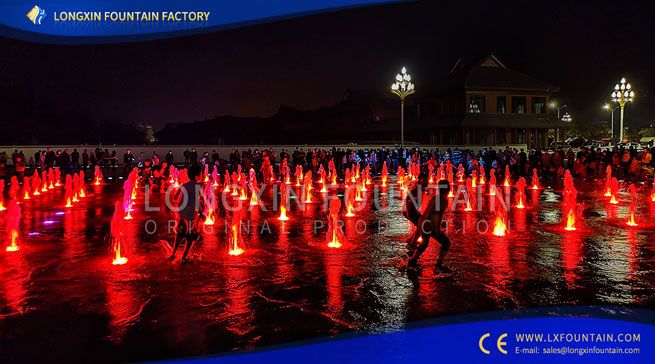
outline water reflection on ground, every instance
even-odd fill
[[[549,189],[526,192],[526,209],[509,211],[510,233],[503,237],[478,232],[491,218],[488,210],[465,212],[462,207],[446,215],[453,244],[447,264],[456,271],[448,275],[433,271],[439,245],[432,244],[422,259],[423,270],[417,275],[403,273],[396,267],[411,226],[400,214],[401,200],[393,196],[394,184],[380,197],[385,210],[366,205],[356,218],[344,219],[347,240],[340,249],[328,248],[324,229],[314,233],[314,220],[325,220],[325,212],[318,203],[302,213],[291,208],[289,221],[278,222],[276,212],[252,210],[247,217],[251,229],[245,232],[245,253],[239,256],[228,255],[228,212],[220,211],[213,231],[205,232],[203,241],[194,246],[192,266],[166,261],[169,252],[160,239],[172,239],[166,228],[172,212],[145,213],[142,200],[127,225],[127,234],[137,248],[127,265],[114,266],[106,241],[114,203],[123,193],[118,185],[92,186],[92,193],[73,208],[64,210],[60,194],[49,193],[21,203],[23,213],[20,251],[0,253],[0,357],[9,362],[123,362],[189,356],[251,348],[350,331],[400,324],[410,321],[456,314],[555,305],[629,305],[655,309],[652,287],[655,282],[655,203],[640,201],[637,205],[638,227],[625,226],[629,194],[621,195],[623,203],[610,206],[602,195],[602,182],[575,182],[585,206],[584,219],[576,232],[565,231],[561,219],[561,181],[542,181]],[[156,234],[149,234],[144,226],[149,219],[158,226]],[[0,213],[0,237],[4,237],[4,216]],[[161,202],[154,193],[154,206]],[[270,206],[271,195],[263,197]]]

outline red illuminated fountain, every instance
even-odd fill
[[[434,167],[433,165],[429,163],[428,166],[428,174],[429,178],[428,183],[432,184],[433,182],[434,184]]]
[[[344,200],[346,204],[346,217],[353,217],[355,216],[354,211],[354,207],[353,207],[355,196],[355,188],[351,187],[346,189],[345,194]]]
[[[450,189],[447,197],[454,197],[454,185],[455,187],[454,181],[454,177],[452,168],[448,168],[447,176],[449,184],[450,184]]]
[[[241,223],[245,208],[235,209],[232,214],[231,224],[230,239],[230,246],[229,255],[233,256],[237,256],[243,254],[244,250],[240,247],[244,247],[243,239],[241,233]]]
[[[611,197],[612,195],[612,168],[610,164],[606,169],[606,176],[605,191],[606,191],[604,196],[607,197]]]
[[[29,177],[24,177],[23,184],[23,199],[25,200],[29,200],[30,198],[30,181]]]
[[[472,199],[473,200],[475,199],[475,195],[473,191],[472,183],[472,179],[467,177],[466,182],[466,206],[464,210],[467,211],[472,211],[473,209],[472,205],[473,205]]]
[[[46,171],[44,169],[41,174],[41,178],[42,182],[41,192],[44,193],[48,191],[48,175]]]
[[[133,195],[134,185],[133,187],[132,173],[124,183],[124,194],[122,208],[121,210],[125,213],[123,219],[128,220],[132,219],[131,213],[132,209],[133,199]]]
[[[213,187],[211,184],[207,183],[203,189],[203,197],[205,209],[203,214],[205,217],[204,225],[214,225],[215,219],[215,211],[217,206],[217,202]]]
[[[565,223],[565,230],[570,231],[577,230],[576,223],[577,196],[578,192],[574,185],[574,183],[570,171],[567,170],[565,175],[564,184],[563,198],[564,202],[564,212],[563,212]]]
[[[653,186],[651,192],[651,201],[654,202],[655,202],[655,178],[654,176]]]
[[[302,200],[306,203],[312,203],[312,188],[313,190],[312,181],[312,174],[311,170],[309,171],[308,171],[304,178],[304,183],[302,187],[302,197],[301,195]],[[325,184],[323,184],[323,188],[325,188]]]
[[[491,196],[495,196],[496,194],[496,180],[495,169],[491,169],[490,172],[489,191],[489,195]]]
[[[473,170],[471,174],[472,174],[471,179],[472,188],[477,188],[478,178],[478,172],[475,170]]]
[[[458,170],[456,175],[458,179],[458,183],[460,183],[464,182],[464,177],[465,173],[463,165],[460,163],[458,167]]]
[[[6,209],[6,207],[4,205],[4,195],[5,181],[2,179],[0,179],[0,211],[5,211]]]
[[[21,208],[16,198],[12,198],[9,202],[7,207],[6,218],[6,223],[5,234],[6,232],[8,246],[6,248],[6,252],[14,252],[19,251],[20,247],[18,243],[19,227],[21,216]]]
[[[504,187],[510,187],[511,185],[511,175],[509,169],[509,165],[506,165],[505,168]]]
[[[631,202],[629,208],[629,214],[626,223],[629,226],[638,226],[638,225],[635,219],[635,203],[637,199],[637,191],[635,185],[630,183],[629,190],[631,197]]]
[[[533,170],[532,183],[531,181],[532,187],[530,187],[534,190],[536,190],[540,189],[540,184],[538,175],[537,170],[535,167]]]
[[[230,175],[228,170],[225,170],[225,176],[224,183],[223,192],[227,193],[230,192]]]
[[[383,187],[387,187],[388,171],[386,163],[386,160],[383,164],[381,175],[381,186]]]
[[[525,196],[525,191],[526,183],[525,178],[521,177],[516,184],[515,187],[517,191],[516,198],[516,202],[517,200],[515,207],[519,209],[521,209],[525,208],[524,204]],[[535,171],[535,177],[536,175],[536,168]],[[534,182],[534,178],[533,176],[533,180]]]
[[[339,212],[341,208],[341,203],[340,199],[332,199],[329,203],[328,226],[328,230],[326,234],[326,238],[328,242],[328,247],[333,248],[340,248],[342,245],[341,241],[344,241],[344,234],[339,223]]]
[[[103,178],[103,176],[99,166],[95,166],[94,177],[94,185],[100,185]]]
[[[212,183],[212,187],[217,188],[219,185],[219,181],[217,168],[216,164],[213,168],[213,170],[211,176]]]
[[[277,220],[284,221],[290,220],[286,213],[287,209],[288,201],[288,193],[286,189],[285,184],[281,184],[280,187],[280,215]]]
[[[507,232],[507,220],[506,209],[502,208],[496,208],[495,211],[494,226],[493,231],[493,235],[498,236],[505,236]]]
[[[257,195],[258,197],[259,190],[256,178],[256,174],[255,170],[251,168],[249,172],[250,175],[249,180],[249,186],[251,190],[250,206],[255,206],[259,205],[259,201]]]
[[[611,194],[610,204],[618,204],[619,202],[618,198],[619,184],[618,180],[615,176],[614,178],[613,176],[610,190]]]
[[[31,191],[32,189],[33,196],[37,196],[40,195],[41,181],[38,171],[35,171],[30,179]]]
[[[72,207],[73,196],[73,192],[72,179],[70,175],[66,175],[65,188],[65,200],[66,202],[65,207],[68,208]]]
[[[479,181],[478,183],[482,185],[485,184],[486,184],[486,179],[485,172],[484,168],[480,168],[480,174]]]
[[[116,201],[114,213],[112,217],[110,229],[110,245],[113,257],[112,264],[115,265],[124,265],[128,260],[126,256],[128,251],[127,240],[125,237],[124,213],[123,205],[120,201]]]

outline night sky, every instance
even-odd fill
[[[340,100],[346,88],[386,90],[401,66],[405,64],[413,76],[419,92],[437,84],[460,55],[481,58],[493,50],[509,67],[561,87],[557,98],[568,105],[575,120],[594,123],[609,119],[609,113],[602,111],[601,105],[608,100],[614,84],[624,75],[631,81],[638,96],[636,102],[627,108],[626,125],[645,126],[655,122],[652,92],[655,82],[655,50],[652,39],[655,29],[651,12],[636,5],[621,6],[619,2],[597,2],[590,4],[575,2],[499,2],[481,1],[453,2],[438,1],[384,5],[329,13],[197,36],[135,43],[79,46],[44,45],[0,38],[0,125],[5,131],[23,125],[33,128],[45,123],[60,123],[65,129],[69,118],[151,123],[156,130],[171,122],[188,122],[226,114],[242,116],[270,116],[283,104],[306,110],[333,104]]]

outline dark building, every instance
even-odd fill
[[[510,69],[493,54],[480,62],[472,64],[461,58],[457,61],[446,78],[437,84],[435,89],[417,98],[417,120],[424,133],[428,133],[429,144],[456,145],[485,145],[526,144],[528,148],[544,148],[549,146],[549,134],[564,139],[564,130],[570,126],[553,115],[549,105],[552,94],[559,91],[557,87]]]

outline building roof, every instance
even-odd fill
[[[543,114],[474,114],[466,113],[460,126],[465,127],[490,128],[544,128],[548,129],[561,128],[570,128],[572,124],[559,120],[555,117]]]
[[[458,59],[451,69],[448,77],[443,83],[444,91],[462,88],[469,90],[492,90],[515,91],[558,92],[559,88],[550,84],[509,68],[495,55],[492,54],[476,64],[473,64],[463,58]]]

